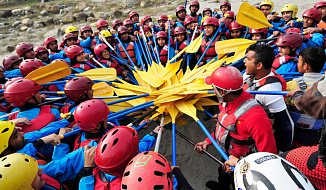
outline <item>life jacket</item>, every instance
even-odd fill
[[[161,51],[159,53],[160,59],[162,64],[166,64],[167,63],[168,55],[168,46],[169,45],[165,44]],[[157,52],[155,47],[155,53]]]
[[[252,137],[250,138],[245,138],[241,136],[237,133],[237,128],[236,124],[239,118],[248,111],[252,108],[256,106],[261,106],[256,100],[251,98],[246,100],[238,107],[234,113],[228,114],[226,110],[221,110],[218,116],[218,122],[215,133],[215,137],[220,146],[227,152],[238,157],[243,155],[244,151],[247,154],[258,151],[256,149],[255,142]]]
[[[78,148],[86,146],[88,144],[93,140],[97,141],[101,138],[90,139],[84,140],[86,141],[81,142],[81,135],[83,134],[80,134],[75,141],[74,145],[74,149],[73,151],[77,150]]]
[[[71,67],[76,68],[77,68],[81,69],[85,71],[87,71],[91,69],[92,69],[92,67],[86,64],[82,63],[78,63],[76,64]]]
[[[174,22],[180,22],[184,27],[184,21],[183,21],[179,19]],[[198,22],[198,21],[197,20],[197,22]]]
[[[53,52],[48,53],[51,55],[55,55],[57,53]]]
[[[297,62],[297,58],[295,57],[290,56],[286,55],[285,56],[281,56],[278,54],[275,59],[272,65],[272,70],[274,71],[278,69],[280,66],[281,68],[281,65],[288,63],[286,62],[293,60],[291,61]]]
[[[295,127],[303,129],[318,130],[322,128],[323,123],[324,119],[316,119],[302,112],[298,111],[299,112],[294,111],[293,112],[291,108],[291,111],[289,111],[291,117],[294,123]],[[306,90],[308,86],[304,80],[303,77],[298,77],[300,78],[295,78],[294,80],[297,84],[301,90],[305,91]]]
[[[130,42],[127,47],[128,48],[125,48],[128,54],[132,60],[135,65],[137,62],[135,55],[134,44],[134,42]],[[130,62],[128,57],[126,53],[124,51],[122,47],[122,44],[119,43],[118,45],[120,54],[123,59],[127,59],[128,61],[129,62]]]
[[[318,150],[318,144],[317,146],[307,147],[303,147],[292,150],[286,155],[286,159],[299,169],[309,180],[316,189],[318,189],[322,190],[326,189],[326,169],[323,165],[323,164],[322,160],[318,158],[319,151]]]
[[[121,76],[122,72],[122,70],[119,64],[116,60],[116,59],[107,60],[105,59],[98,59],[99,62],[103,63],[109,67],[110,68],[115,68],[118,76]]]
[[[206,62],[211,59],[212,59],[217,56],[215,49],[215,43],[217,42],[215,38],[213,42],[211,45],[208,49],[202,60],[203,62],[207,61]],[[199,51],[201,55],[203,54],[210,42],[210,39],[209,42],[206,36],[204,36],[202,40],[202,41]]]
[[[179,45],[178,50],[180,51],[184,49],[186,46],[187,48],[187,40],[185,40]],[[185,55],[185,51],[184,53],[181,55]]]
[[[34,131],[39,130],[51,123],[55,121],[55,115],[51,113],[51,105],[45,105],[40,108],[40,112],[38,116],[30,121],[31,123],[31,125],[22,124],[18,125],[23,128],[22,129],[21,131],[25,133]],[[17,117],[18,113],[12,114],[14,115],[9,116],[9,120],[17,119]]]
[[[65,113],[63,114],[68,113],[70,112],[70,110],[74,107],[71,105],[67,105],[69,106],[65,106],[61,109],[61,113]],[[70,123],[67,127],[70,128],[72,128],[73,125],[77,123],[76,122],[74,119],[74,121]]]
[[[286,82],[281,75],[278,74],[273,71],[274,74],[275,75],[266,77],[258,82],[250,84],[250,86],[247,85],[250,83],[250,80],[253,80],[252,76],[245,79],[243,89],[245,90],[249,90],[256,91],[261,87],[267,84],[275,83],[277,82],[281,83],[282,87],[282,91],[286,91]]]
[[[104,173],[97,167],[93,169],[94,180],[94,189],[99,190],[120,190],[121,188],[122,177],[118,177],[111,181],[108,181]]]
[[[6,107],[6,106],[0,103],[0,112],[5,112],[6,113],[8,109],[10,106],[10,105]]]
[[[43,173],[42,172],[42,177],[45,181],[45,185],[44,188],[46,189],[50,189],[52,188],[56,190],[68,190],[70,189],[63,184],[51,177]]]
[[[321,28],[326,29],[326,23],[323,21],[322,21],[318,23],[317,26],[319,28]]]

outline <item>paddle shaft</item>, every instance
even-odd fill
[[[110,105],[117,104],[118,103],[127,101],[143,97],[149,96],[149,94],[145,94],[141,95],[135,96],[128,98],[124,99],[111,102],[107,103],[108,107]]]
[[[273,95],[286,95],[291,91],[245,91],[251,94],[258,94]],[[213,91],[207,91],[207,93],[212,94],[216,93]]]
[[[190,139],[178,131],[175,131],[175,133],[188,142],[194,146],[197,144]],[[220,164],[223,165],[223,162],[222,162],[212,155],[207,151],[203,149],[202,152],[215,161]]]
[[[66,138],[73,135],[83,132],[83,130],[78,127],[74,128],[71,132],[66,133],[62,135],[61,134],[61,138]]]
[[[131,127],[135,124],[141,121],[146,117],[155,111],[160,107],[157,106],[155,107],[144,114],[140,117],[134,120],[134,121],[127,125],[129,127]]]
[[[162,134],[162,130],[160,129],[158,133],[158,135],[154,150],[154,152],[158,152],[160,144]],[[160,126],[163,126],[164,122],[164,116],[162,116]]]
[[[155,47],[158,60],[157,65],[160,61],[161,63],[160,58],[157,45],[156,42],[156,37],[154,33],[154,28],[152,27],[153,40],[154,42]]]
[[[118,36],[117,34],[116,37],[121,46],[123,50],[127,56],[130,62],[133,66],[135,68],[136,67],[134,63],[128,53],[121,41],[119,37]]]
[[[176,166],[176,142],[175,135],[176,131],[175,128],[176,126],[174,121],[172,124],[172,165],[175,166]]]
[[[143,54],[146,62],[147,64],[148,66],[149,64],[149,62],[146,54],[143,48],[142,43],[140,39],[138,33],[137,35],[138,41],[141,48]]]
[[[145,105],[144,105],[135,109],[127,111],[118,115],[112,116],[114,117],[109,117],[108,121],[109,120],[110,121],[114,119],[116,119],[122,116],[124,116],[139,110],[149,107],[154,105],[154,103],[150,103]]]

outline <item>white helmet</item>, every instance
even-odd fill
[[[306,190],[314,190],[314,188],[305,175],[289,162],[281,157],[271,153],[262,152],[258,152],[250,155],[240,160],[237,164],[234,172],[235,174],[234,178],[235,186],[235,190],[278,190],[282,189],[289,190],[296,190],[300,188]]]

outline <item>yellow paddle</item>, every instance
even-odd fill
[[[116,71],[114,68],[99,68],[97,69],[93,69],[86,71],[82,73],[75,74],[75,76],[84,76],[90,78],[92,80],[98,80],[109,81],[113,81],[117,78]]]
[[[71,70],[68,65],[65,62],[59,61],[53,63],[35,70],[28,74],[28,75],[24,78],[33,80],[39,84],[43,84],[48,83],[67,76],[71,74]]]

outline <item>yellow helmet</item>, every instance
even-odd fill
[[[8,147],[9,139],[13,132],[15,125],[13,122],[5,121],[0,121],[0,154]]]
[[[70,26],[65,29],[65,33],[79,32],[78,31],[78,29],[74,26]]]
[[[293,19],[296,18],[296,15],[298,11],[298,6],[295,4],[287,4],[283,6],[281,10],[281,14],[282,13],[286,11],[292,11],[293,13],[292,12],[292,17]]]
[[[25,154],[19,153],[15,153],[11,154],[1,158],[0,163],[0,174],[1,178],[0,179],[1,189],[21,189],[32,190],[32,182],[33,182],[38,171],[38,165],[37,161],[33,158]]]
[[[110,31],[106,30],[102,30],[100,33],[100,35],[106,38],[107,37],[111,37],[112,35]]]
[[[203,25],[203,22],[208,18],[210,17],[208,16],[204,16],[206,17],[203,17],[201,21],[201,25]]]
[[[259,7],[266,5],[272,6],[271,7],[270,11],[272,12],[274,7],[274,3],[270,0],[264,0],[260,3]]]

